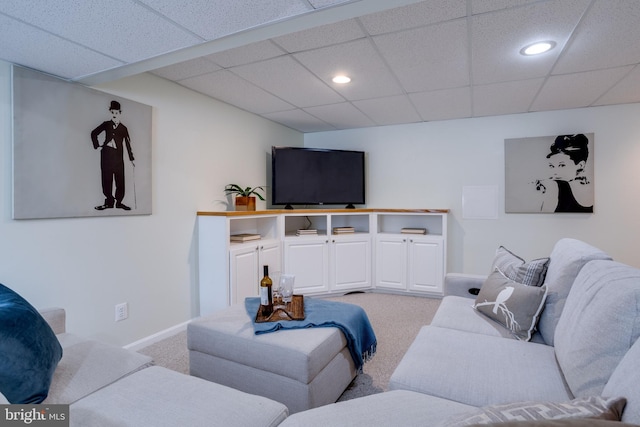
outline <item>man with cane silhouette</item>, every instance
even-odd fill
[[[122,202],[125,195],[125,174],[123,154],[126,145],[128,156],[135,170],[134,157],[131,148],[130,138],[127,127],[120,122],[121,110],[120,102],[115,101],[111,101],[109,108],[111,119],[102,123],[91,132],[91,138],[94,149],[101,148],[101,176],[102,188],[105,199],[103,204],[94,208],[100,211],[114,207],[128,211],[132,209]],[[104,132],[104,142],[101,144],[98,138]],[[115,196],[113,193],[113,185],[115,182]]]

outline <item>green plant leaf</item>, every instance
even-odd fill
[[[236,184],[227,184],[224,189],[226,195],[235,194],[242,197],[248,197],[254,195],[260,199],[260,200],[264,201],[266,199],[258,192],[260,191],[264,192],[264,186],[250,187],[243,188]]]

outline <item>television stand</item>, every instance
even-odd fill
[[[295,209],[289,204],[287,204],[284,209],[291,210]]]
[[[344,208],[347,209],[355,209],[355,206],[353,204],[349,204]]]

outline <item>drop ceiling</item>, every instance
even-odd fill
[[[175,83],[305,133],[322,131],[640,102],[640,0],[354,0],[126,0],[3,0],[0,5],[0,59],[87,85],[97,85],[147,71]],[[555,49],[533,58],[519,54],[523,46],[539,40],[554,40]],[[345,86],[330,81],[337,73],[347,73],[353,80]]]

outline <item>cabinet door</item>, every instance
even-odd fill
[[[441,294],[443,287],[443,239],[435,237],[433,238],[425,237],[427,238],[409,238],[408,254],[409,290],[414,291],[437,293]]]
[[[258,295],[259,278],[258,273],[258,259],[259,253],[257,245],[252,245],[242,246],[229,250],[230,260],[229,264],[230,272],[230,305],[243,303],[245,298]]]
[[[376,241],[376,287],[407,290],[407,247],[406,238],[401,236],[390,236],[378,235]]]
[[[330,285],[332,290],[338,290],[361,289],[371,287],[371,245],[369,237],[355,236],[338,236],[331,239],[330,271],[331,275],[331,281]]]
[[[273,241],[271,242],[266,242],[259,245],[258,274],[262,278],[263,266],[268,264],[270,273],[275,272],[281,272],[281,252],[280,241]]]
[[[284,268],[282,272],[295,275],[294,292],[303,294],[327,292],[329,288],[328,283],[328,239],[324,238],[318,239],[310,239],[304,238],[292,239],[285,241],[284,248]]]

